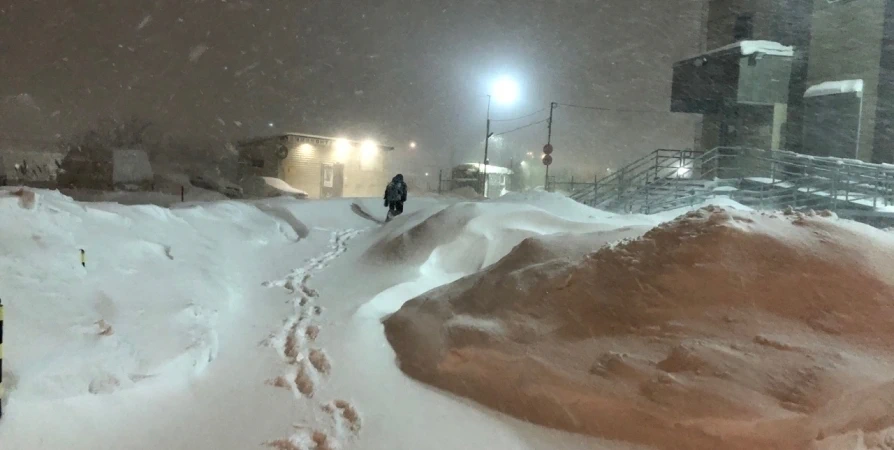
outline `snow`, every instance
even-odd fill
[[[467,164],[463,164],[462,167],[466,167],[477,170],[481,173],[484,173],[485,169],[489,175],[510,175],[514,172],[512,170],[504,167],[492,165],[486,165],[486,166],[482,163],[469,163]]]
[[[794,57],[794,47],[784,45],[778,42],[763,40],[745,40],[714,49],[702,54],[694,56],[688,59],[724,52],[738,48],[743,56],[748,56],[759,53],[773,56],[790,57]]]
[[[894,334],[894,320],[890,315],[894,239],[889,233],[829,216],[728,211],[710,206],[652,230],[641,238],[609,247],[601,237],[574,237],[578,245],[595,253],[548,252],[551,247],[535,239],[524,243],[491,267],[412,300],[385,320],[385,331],[403,371],[414,378],[508,414],[547,426],[662,449],[846,448],[840,442],[862,436],[869,442],[886,442],[894,431],[890,369],[894,363],[894,351],[888,341]]]
[[[277,190],[287,193],[299,196],[307,197],[308,195],[306,192],[299,189],[293,187],[284,181],[278,178],[266,177],[262,177],[266,184],[271,187]]]
[[[776,42],[763,40],[748,40],[746,41],[741,41],[739,44],[742,54],[746,56],[758,53],[777,56],[794,56],[794,48],[791,46],[786,46]]]
[[[811,86],[807,89],[804,95],[805,98],[839,94],[848,93],[855,93],[859,96],[862,95],[864,87],[864,83],[862,79],[857,79],[853,80],[831,81],[821,83],[817,85]]]
[[[465,449],[483,444],[490,449],[641,449],[645,447],[603,437],[557,431],[512,418],[410,379],[399,368],[381,322],[415,297],[453,291],[472,277],[493,269],[506,271],[494,294],[513,285],[520,300],[542,283],[562,283],[566,263],[549,263],[531,272],[530,261],[581,261],[591,252],[642,236],[670,216],[618,215],[592,209],[555,194],[536,192],[511,194],[495,200],[469,201],[446,197],[410,198],[405,213],[384,226],[371,219],[386,213],[379,199],[298,200],[289,196],[260,200],[175,203],[169,208],[102,203],[79,203],[57,192],[35,191],[36,197],[0,189],[0,296],[6,306],[4,384],[7,388],[0,428],[1,449],[242,449],[251,448],[318,449]],[[519,332],[521,326],[470,312],[452,316],[444,322],[454,342]],[[886,374],[891,368],[856,355],[847,357]],[[865,256],[878,267],[887,267],[886,255],[875,252]],[[80,266],[79,249],[86,250],[86,267]],[[848,224],[855,237],[867,232]],[[619,274],[610,278],[626,284],[630,281]],[[765,333],[769,341],[780,340],[776,334]],[[735,204],[722,196],[711,201]]]

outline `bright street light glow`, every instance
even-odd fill
[[[350,156],[351,144],[347,139],[339,138],[334,142],[335,156],[336,161],[341,162],[346,162]]]
[[[491,94],[498,103],[509,104],[515,102],[519,95],[519,86],[516,81],[508,77],[501,77],[493,85]]]
[[[271,123],[268,123],[269,128],[270,127],[274,127],[274,125],[271,121]]]
[[[425,176],[428,177],[429,175],[428,171],[427,173],[426,171]]]
[[[409,145],[409,146],[411,149],[415,149],[417,146],[416,142],[412,141],[411,141]]]
[[[378,145],[375,141],[369,140],[365,140],[361,145],[361,158],[365,161],[369,161],[374,158],[378,149]]]

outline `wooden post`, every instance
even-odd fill
[[[185,202],[185,187],[181,185],[180,194],[181,198],[181,202]]]

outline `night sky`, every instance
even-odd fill
[[[495,105],[491,115],[497,119],[520,117],[547,107],[550,101],[612,108],[659,111],[655,113],[605,112],[567,108],[557,109],[554,130],[556,169],[586,177],[656,148],[691,148],[696,116],[668,114],[672,62],[699,51],[703,0],[423,0],[313,1],[163,0],[159,1],[83,0],[0,0],[0,138],[41,141],[83,132],[102,118],[144,117],[154,123],[156,132],[223,140],[289,131],[363,139],[368,137],[396,147],[401,154],[421,164],[440,165],[482,158],[487,86],[502,74],[518,79],[522,97],[512,106]],[[505,135],[494,144],[493,164],[539,150],[546,140],[546,123]],[[499,133],[547,118],[547,111],[517,121],[495,122],[493,131]],[[410,139],[420,142],[414,156],[406,147]]]

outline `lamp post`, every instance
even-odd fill
[[[488,157],[489,143],[490,138],[495,134],[490,131],[491,125],[490,111],[493,97],[496,96],[497,103],[509,104],[515,101],[519,90],[518,85],[515,80],[505,76],[498,79],[491,88],[491,92],[487,94],[488,103],[487,103],[486,126],[486,135],[484,149],[483,169],[484,173],[481,192],[486,198],[488,189],[487,176],[487,170],[489,163]]]
[[[484,197],[487,197],[487,189],[488,185],[487,180],[488,153],[489,145],[489,141],[492,134],[490,130],[491,121],[490,114],[492,95],[488,93],[487,97],[488,101],[487,103],[486,126],[486,136],[484,146],[483,171],[484,172],[481,183],[481,192]]]

